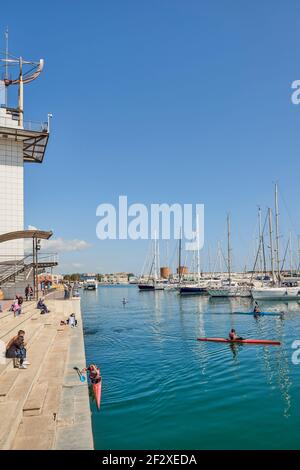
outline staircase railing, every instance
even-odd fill
[[[13,256],[5,255],[5,261],[1,261],[1,255],[0,258],[0,287],[7,282],[15,280],[17,276],[34,266],[33,254],[29,254],[22,258]],[[38,270],[48,266],[56,266],[58,263],[58,258],[56,253],[40,253],[38,259]]]

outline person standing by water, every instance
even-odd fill
[[[29,291],[30,285],[28,284],[25,288],[25,300],[28,301],[29,299]]]
[[[32,287],[28,284],[25,289],[25,297],[26,301],[31,300],[32,300],[33,295],[33,291]]]
[[[64,298],[65,300],[68,299],[68,287],[66,283],[64,283]]]
[[[41,287],[42,295],[45,296],[45,281],[42,281],[41,283]]]

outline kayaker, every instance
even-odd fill
[[[233,341],[237,340],[241,340],[244,339],[236,334],[236,330],[232,328],[229,333],[229,340]]]
[[[255,302],[254,310],[254,314],[258,314],[262,312],[261,311],[257,302]]]
[[[90,364],[89,367],[85,368],[81,371],[81,375],[83,372],[87,372],[89,373],[89,377],[92,384],[96,384],[100,382],[101,380],[101,376],[100,369],[94,364]]]

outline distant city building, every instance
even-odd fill
[[[52,283],[53,284],[59,284],[63,282],[63,275],[59,274],[45,273],[40,273],[38,277],[39,282],[47,281]]]
[[[84,273],[80,274],[80,281],[85,281],[89,279],[95,279],[99,276],[95,273]]]
[[[120,272],[118,273],[113,273],[105,274],[101,275],[101,282],[111,284],[126,284],[129,282],[129,278],[132,277],[132,273]]]

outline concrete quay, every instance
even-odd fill
[[[83,368],[86,364],[84,346],[83,329],[80,305],[80,299],[63,300],[58,293],[46,298],[46,304],[50,310],[49,314],[42,315],[36,308],[36,302],[30,301],[23,304],[23,313],[14,319],[12,312],[5,311],[0,314],[0,340],[6,344],[20,329],[24,330],[27,343],[27,359],[31,363],[25,371],[13,368],[12,360],[0,358],[0,449],[31,450],[90,450],[94,449],[87,381],[82,383],[73,367]],[[79,324],[75,329],[68,326],[60,326],[60,320],[66,320],[74,311]]]

